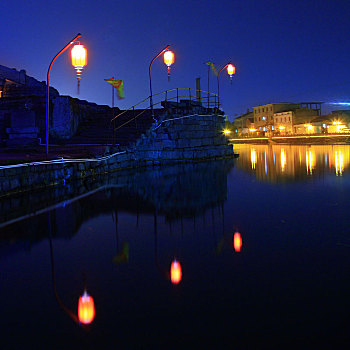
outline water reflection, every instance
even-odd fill
[[[346,145],[271,145],[263,145],[235,144],[234,148],[240,155],[237,163],[237,167],[246,171],[255,173],[258,179],[273,182],[301,179],[310,176],[318,176],[328,174],[342,177],[349,167],[350,161],[350,146]]]
[[[59,305],[64,311],[76,324],[80,324],[84,327],[92,323],[95,317],[95,307],[93,298],[87,293],[85,285],[83,295],[79,296],[77,312],[76,314],[61,298],[57,289],[56,275],[55,264],[52,235],[56,230],[56,216],[54,212],[47,212],[47,224],[50,252],[51,269],[53,289],[56,300]]]
[[[175,259],[174,259],[171,265],[170,272],[171,282],[174,284],[179,284],[182,278],[182,270],[180,262]]]
[[[235,232],[234,234],[233,243],[234,250],[237,252],[240,252],[242,247],[242,238],[240,233],[239,232]]]

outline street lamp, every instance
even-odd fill
[[[46,114],[46,153],[48,156],[49,138],[49,106],[50,102],[49,97],[49,91],[50,85],[49,87],[50,72],[53,64],[57,57],[69,48],[81,35],[79,32],[62,50],[58,52],[51,62],[48,69],[47,76],[47,91]],[[78,83],[78,91],[79,89],[79,84],[80,76],[82,68],[86,65],[86,51],[83,47],[84,53],[82,56],[82,48],[75,49],[75,46],[72,51],[72,63],[75,67],[77,71]],[[78,46],[83,46],[79,44]]]
[[[222,68],[220,70],[217,75],[218,99],[218,109],[220,105],[219,100],[220,96],[219,89],[219,78],[221,71],[227,68],[227,72],[230,77],[231,83],[232,85],[232,77],[234,73],[235,75],[235,71],[236,69],[234,65],[233,67],[233,64],[229,62]]]
[[[170,80],[170,67],[174,62],[174,53],[167,49],[171,46],[169,45],[167,45],[164,49],[159,52],[152,60],[150,63],[149,68],[149,72],[150,92],[150,105],[152,116],[153,118],[153,104],[152,91],[151,72],[151,67],[154,61],[163,53],[164,53],[164,63],[167,65],[168,69],[168,80]]]

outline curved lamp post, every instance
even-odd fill
[[[49,97],[49,91],[50,85],[49,87],[50,72],[53,64],[57,57],[59,56],[71,46],[81,35],[79,32],[62,50],[58,52],[51,62],[48,69],[47,76],[47,91],[46,114],[46,154],[48,154],[49,140],[49,106],[50,102]],[[75,45],[71,53],[72,57],[72,63],[77,71],[78,85],[78,92],[79,94],[80,79],[81,71],[86,64],[86,51],[80,43],[77,45]]]
[[[169,45],[167,45],[164,49],[159,52],[152,60],[150,63],[149,68],[149,72],[150,92],[150,105],[152,116],[153,118],[153,106],[152,89],[151,72],[151,68],[153,63],[160,55],[164,53],[164,63],[167,65],[168,69],[168,80],[170,80],[170,67],[174,62],[174,53],[167,49],[171,46]]]
[[[232,77],[235,72],[236,69],[231,62],[229,62],[222,68],[220,70],[217,75],[217,81],[218,99],[218,108],[220,107],[220,103],[219,101],[220,97],[219,88],[219,78],[221,71],[227,68],[227,73],[229,74],[231,83],[232,85]]]

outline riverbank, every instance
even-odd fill
[[[80,146],[71,148],[71,153],[67,154],[67,149],[63,149],[59,152],[52,147],[48,157],[42,153],[17,153],[18,157],[13,159],[13,163],[8,163],[12,159],[7,159],[6,165],[0,165],[0,197],[22,192],[40,189],[79,180],[84,180],[90,177],[94,178],[104,174],[132,168],[133,169],[150,166],[155,166],[229,158],[234,157],[233,148],[222,133],[225,118],[221,115],[201,115],[195,114],[186,116],[164,116],[163,120],[153,124],[136,142],[124,150],[100,149],[97,155],[90,156],[86,147]],[[25,156],[25,162],[17,162]]]

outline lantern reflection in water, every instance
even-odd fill
[[[182,271],[180,263],[175,259],[174,260],[171,265],[170,273],[171,281],[173,284],[177,284],[181,281],[182,277]]]
[[[237,252],[240,252],[242,247],[242,238],[240,233],[239,232],[235,232],[234,234],[233,243],[234,250]]]
[[[84,324],[89,324],[94,320],[95,314],[95,308],[93,298],[84,291],[84,294],[79,298],[78,307],[78,317],[80,322]]]

